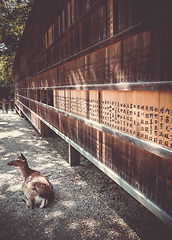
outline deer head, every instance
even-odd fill
[[[26,164],[26,159],[22,153],[20,153],[20,156],[16,158],[16,159],[12,161],[7,164],[8,166],[19,167],[21,168],[22,167]]]

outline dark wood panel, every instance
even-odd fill
[[[130,36],[134,35],[151,28],[159,24],[159,25],[165,23],[166,21],[166,23],[171,21],[170,14],[171,16],[171,9],[169,9],[164,12],[149,19],[141,23],[135,25],[130,28],[115,35],[102,42],[95,44],[92,46],[86,47],[87,45],[88,39],[87,39],[90,34],[86,33],[86,29],[89,28],[87,25],[82,26],[82,34],[86,34],[87,35],[83,38],[86,44],[84,48],[85,48],[88,48],[82,51],[80,52],[79,53],[77,48],[80,41],[81,40],[77,39],[80,33],[79,28],[77,25],[72,31],[72,37],[70,42],[73,42],[73,48],[72,46],[73,52],[69,57],[65,58],[68,54],[66,56],[67,49],[64,47],[69,45],[64,44],[67,35],[65,35],[57,42],[53,44],[55,45],[51,45],[51,48],[55,49],[57,44],[59,47],[59,62],[56,61],[52,64],[50,64],[51,61],[48,61],[50,66],[49,68],[47,65],[42,65],[41,70],[40,67],[37,73],[37,74],[48,70],[52,68],[57,67],[66,63],[74,60],[92,52],[122,40],[127,38]],[[38,57],[40,58],[33,61],[38,61],[38,63],[41,58],[46,58],[47,53],[45,52],[44,51],[44,55]],[[31,69],[29,76],[32,76],[36,73]],[[48,48],[45,50],[48,52],[52,51]],[[141,75],[139,74],[138,78],[141,78]],[[158,48],[157,47],[154,49],[158,51]],[[156,38],[156,42],[157,42],[159,38]],[[154,74],[151,74],[152,78],[153,78]],[[106,29],[104,33],[106,36]],[[30,68],[32,67],[30,66],[26,66]],[[158,76],[154,78],[158,79]],[[153,36],[152,34],[152,38],[153,40]],[[21,75],[21,79],[22,81],[22,77]],[[153,46],[155,47],[154,43]],[[35,63],[32,64],[35,65]]]

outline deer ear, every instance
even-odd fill
[[[21,153],[20,153],[23,161],[24,159],[25,161],[25,158],[23,154]]]

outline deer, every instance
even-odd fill
[[[47,206],[48,204],[52,202],[54,196],[53,187],[51,183],[49,181],[41,172],[30,169],[29,167],[26,159],[22,153],[19,154],[21,155],[16,158],[16,159],[12,161],[7,164],[8,166],[19,167],[21,171],[24,178],[24,182],[21,189],[23,192],[26,198],[24,199],[29,209],[33,209],[36,206],[40,207],[38,208],[43,208]]]

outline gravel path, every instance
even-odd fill
[[[85,158],[81,157],[81,166],[70,168],[68,162],[68,145],[60,137],[50,138],[42,138],[27,120],[20,118],[16,113],[4,114],[0,113],[0,212],[0,240],[10,239],[23,240],[46,239],[50,240],[54,239],[73,240],[88,239],[92,240],[99,239],[103,240],[114,239],[155,239],[165,240],[172,239],[172,231],[134,199]],[[48,177],[54,187],[55,193],[55,198],[52,204],[48,207],[43,209],[35,208],[30,211],[22,200],[23,193],[20,190],[23,180],[20,170],[18,168],[8,167],[7,163],[13,160],[18,156],[18,152],[22,152],[27,159],[30,167],[41,172]]]

